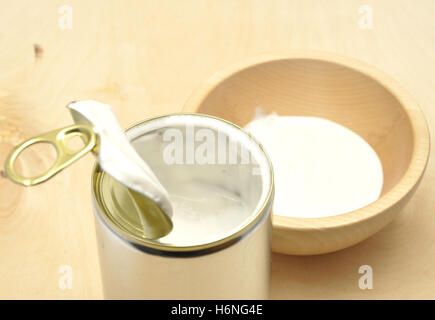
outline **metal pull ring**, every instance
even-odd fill
[[[97,136],[91,127],[81,124],[77,124],[60,129],[57,129],[32,138],[15,147],[9,155],[6,161],[5,168],[6,175],[13,181],[24,186],[30,186],[38,184],[47,180],[83,156],[90,151],[96,151],[97,147]],[[55,147],[57,155],[57,157],[53,165],[44,173],[38,176],[32,177],[24,177],[17,173],[15,169],[15,162],[20,153],[29,146],[40,142],[49,143]],[[79,136],[84,141],[84,147],[77,151],[72,151],[67,147],[66,143],[71,137]]]

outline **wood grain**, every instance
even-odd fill
[[[0,161],[16,142],[40,132],[70,124],[71,120],[64,106],[71,100],[92,98],[113,105],[124,127],[147,117],[180,110],[190,94],[202,82],[217,71],[236,62],[265,53],[280,54],[296,49],[322,50],[354,57],[374,65],[399,81],[415,98],[425,113],[432,131],[435,125],[434,93],[435,53],[434,2],[429,0],[411,1],[310,0],[306,1],[138,1],[67,1],[73,10],[73,23],[71,31],[58,28],[59,10],[64,1],[1,1],[0,25]],[[93,158],[89,155],[49,182],[33,188],[22,189],[0,176],[0,298],[101,298],[101,285],[90,199],[90,175]],[[332,254],[309,257],[286,256],[277,254],[273,255],[271,298],[435,298],[435,252],[433,248],[435,233],[433,190],[435,171],[432,154],[427,171],[418,190],[397,219],[384,230],[358,245]],[[358,286],[358,267],[364,264],[372,265],[374,275],[374,290],[360,290]],[[360,30],[358,8],[365,3],[373,7],[374,29]],[[73,272],[73,286],[71,290],[61,290],[58,285],[61,265],[71,265]]]

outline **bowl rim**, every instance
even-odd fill
[[[249,58],[235,63],[217,72],[202,83],[186,100],[181,112],[198,112],[198,108],[205,99],[217,86],[237,73],[246,69],[263,64],[283,60],[314,60],[327,62],[340,65],[360,73],[377,82],[396,98],[408,117],[413,135],[413,148],[411,158],[407,169],[398,182],[387,192],[370,204],[356,210],[333,216],[317,218],[301,218],[282,216],[278,214],[273,214],[273,228],[283,230],[314,231],[328,230],[353,225],[370,219],[390,209],[409,195],[415,189],[422,177],[429,159],[430,139],[428,126],[424,114],[413,97],[395,80],[375,67],[357,59],[330,52],[307,50],[297,50],[284,54],[265,54]]]

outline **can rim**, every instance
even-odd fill
[[[225,123],[241,131],[247,135],[262,152],[269,167],[270,182],[269,189],[263,202],[258,210],[252,215],[254,219],[249,219],[235,232],[227,236],[217,240],[198,245],[186,246],[179,246],[159,243],[152,240],[148,240],[137,237],[129,233],[108,218],[108,214],[101,202],[101,197],[97,196],[96,191],[98,187],[99,178],[97,178],[97,173],[99,169],[97,160],[92,168],[91,187],[92,198],[94,205],[94,213],[109,229],[124,240],[128,242],[138,249],[148,252],[161,255],[165,253],[176,256],[180,253],[186,253],[190,252],[193,256],[214,252],[227,247],[240,240],[252,230],[265,217],[271,204],[274,192],[274,179],[272,163],[267,153],[260,142],[248,132],[241,127],[227,120],[211,115],[197,113],[179,112],[150,118],[140,121],[128,127],[125,131],[129,130],[144,123],[164,118],[187,115],[211,118]]]

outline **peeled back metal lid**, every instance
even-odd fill
[[[172,231],[172,223],[170,219],[173,210],[166,190],[160,183],[149,167],[130,144],[114,113],[109,105],[87,99],[86,101],[71,102],[68,107],[76,124],[68,127],[51,131],[29,139],[14,148],[6,160],[5,169],[6,174],[12,181],[25,186],[30,186],[38,184],[47,180],[90,151],[97,156],[99,164],[104,171],[125,187],[126,191],[134,201],[137,208],[150,223],[144,231],[145,235],[151,239],[163,236]],[[33,177],[24,177],[15,170],[15,161],[23,150],[36,143],[49,143],[55,147],[57,155],[55,162],[47,171],[40,175]],[[70,150],[67,146],[68,140],[78,135],[85,145],[77,151]]]

